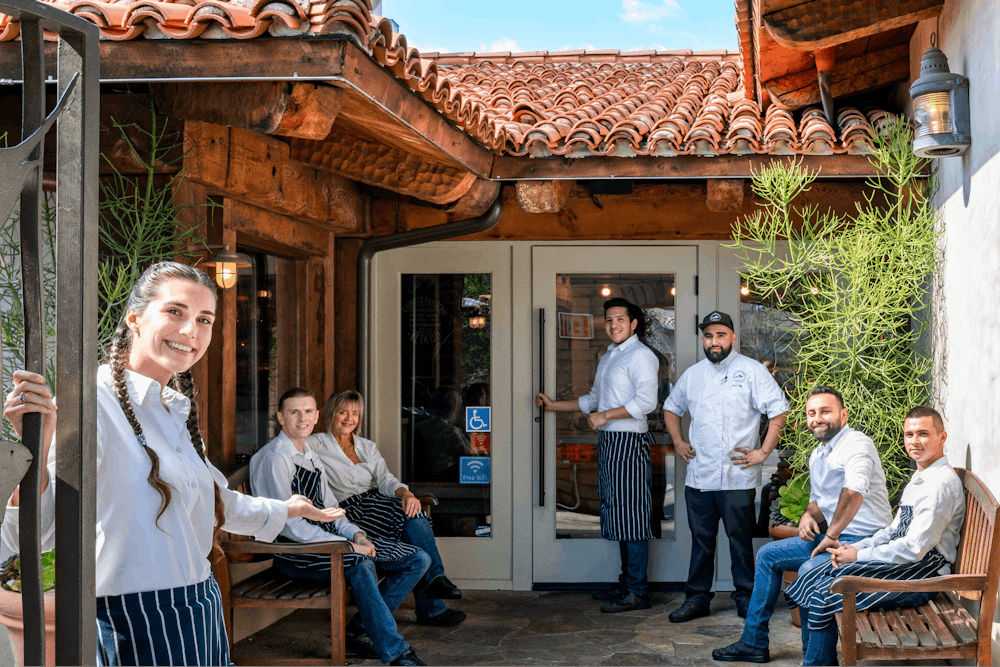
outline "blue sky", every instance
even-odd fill
[[[482,0],[383,0],[382,13],[398,23],[409,44],[423,51],[552,51],[574,49],[618,49],[622,51],[683,49],[704,50],[721,49],[738,50],[738,45],[734,19],[734,0],[504,0],[497,2]]]

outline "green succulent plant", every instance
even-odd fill
[[[0,585],[6,590],[21,593],[21,567],[19,554],[14,554],[2,563],[0,577]],[[49,551],[41,554],[43,582],[43,591],[53,590],[55,586],[55,575],[54,571],[55,557],[55,551]]]
[[[797,525],[809,502],[811,490],[808,473],[800,473],[792,478],[778,490],[780,514]]]

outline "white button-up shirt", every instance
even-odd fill
[[[787,412],[789,405],[782,390],[764,365],[734,351],[717,365],[706,358],[685,370],[665,401],[662,408],[679,416],[691,412],[689,441],[696,455],[688,464],[685,481],[686,486],[702,491],[754,489],[761,484],[761,464],[743,470],[729,459],[736,454],[735,448],[756,449],[759,445],[760,418],[763,413],[770,419]]]
[[[328,509],[340,505],[326,482],[325,475],[316,453],[306,443],[301,453],[283,431],[251,457],[250,466],[251,489],[255,495],[282,500],[292,496],[292,481],[296,473],[297,466],[309,471],[319,471],[323,506]],[[293,541],[306,543],[338,540],[338,535],[345,539],[352,539],[357,532],[365,533],[344,516],[332,522],[337,535],[331,533],[301,517],[288,519],[280,534]]]
[[[599,428],[604,431],[645,433],[648,429],[646,415],[655,410],[657,394],[657,378],[659,361],[654,353],[638,339],[638,335],[633,335],[618,345],[610,344],[607,353],[600,358],[591,392],[578,398],[579,407],[585,413],[600,412],[624,406],[631,418],[609,420]]]
[[[394,498],[397,488],[409,488],[401,482],[389,470],[375,442],[354,434],[355,452],[361,462],[355,464],[347,457],[334,437],[327,433],[316,433],[309,436],[306,442],[318,456],[331,491],[336,498],[345,499],[376,487],[384,495]]]
[[[857,561],[872,561],[901,564],[920,561],[934,547],[950,563],[954,563],[966,510],[964,489],[960,479],[946,459],[942,457],[922,471],[918,470],[914,472],[901,497],[900,506],[912,506],[912,517],[906,533],[896,539],[889,539],[899,528],[902,512],[898,512],[890,525],[871,536],[853,544],[858,550]],[[950,574],[950,566],[943,567],[938,574]]]
[[[186,427],[191,401],[171,388],[162,388],[157,381],[127,370],[126,381],[133,408],[149,447],[160,457],[160,477],[173,488],[172,501],[157,521],[161,497],[147,482],[151,460],[138,441],[116,397],[110,367],[103,364],[97,372],[97,425],[96,596],[108,596],[186,586],[203,581],[209,577],[214,519],[214,484],[221,486],[226,520],[223,529],[236,534],[251,535],[262,541],[273,541],[287,520],[287,507],[280,501],[246,496],[228,489],[225,476],[211,464],[203,462],[195,450]],[[51,480],[42,498],[41,515],[44,551],[54,549],[55,446],[50,448],[49,472]],[[18,508],[8,505],[2,528],[2,559],[18,551]]]
[[[816,502],[828,523],[833,520],[842,490],[849,489],[863,495],[863,501],[854,518],[841,534],[860,536],[869,536],[887,525],[892,521],[885,476],[877,450],[871,438],[845,424],[841,431],[828,442],[819,444],[810,455],[810,502]]]

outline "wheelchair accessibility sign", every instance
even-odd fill
[[[460,456],[459,481],[462,484],[490,484],[491,476],[490,457],[486,456]]]
[[[491,407],[466,407],[466,432],[491,432],[490,415]]]

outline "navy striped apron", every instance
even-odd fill
[[[937,576],[940,570],[949,563],[934,547],[920,561],[903,564],[868,561],[858,561],[834,568],[832,561],[828,561],[801,575],[790,585],[786,593],[797,605],[810,609],[810,630],[822,630],[833,622],[835,613],[843,611],[843,595],[829,592],[830,587],[837,578],[844,576],[856,576],[892,580],[914,580]],[[860,611],[883,606],[905,593],[895,592],[870,592],[856,594],[856,609]],[[900,522],[889,538],[890,541],[904,537],[912,520],[913,506],[899,506]],[[928,599],[933,598],[936,594],[930,593]]]
[[[376,550],[375,563],[390,562],[416,553],[419,548],[400,542],[406,517],[398,500],[387,498],[375,488],[342,501],[339,505],[346,511],[348,520],[363,530]],[[324,509],[322,487],[324,481],[320,470],[309,470],[297,465],[291,485],[293,492],[309,498],[317,508]],[[321,554],[275,555],[276,558],[297,569],[306,569],[316,572],[330,572],[330,556]],[[355,553],[343,554],[343,561],[345,570],[368,556]],[[324,523],[306,519],[311,523],[338,537],[333,522]]]
[[[97,664],[110,666],[125,665],[232,665],[223,617],[221,594],[214,575],[204,581],[183,587],[113,596],[105,596],[96,598],[97,634]]]
[[[652,509],[650,447],[653,439],[649,433],[619,432],[601,430],[599,434],[598,451],[598,493],[600,500],[601,536],[606,539],[620,541],[638,541],[654,539],[651,524]]]

